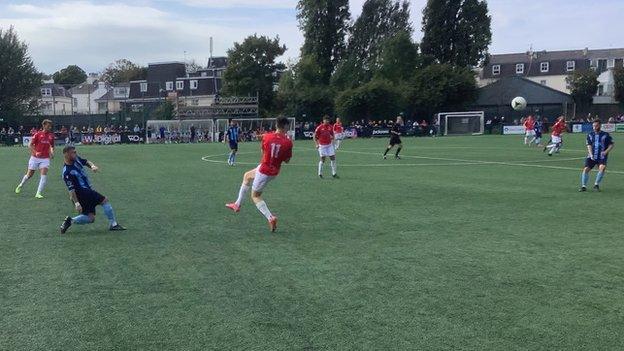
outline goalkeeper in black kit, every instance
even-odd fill
[[[399,160],[401,159],[400,154],[402,147],[401,135],[402,135],[404,123],[402,117],[398,116],[395,123],[392,127],[390,131],[390,139],[389,144],[386,149],[383,155],[383,159],[387,159],[387,153],[397,145],[397,149],[395,155],[395,159]]]

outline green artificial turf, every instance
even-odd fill
[[[242,143],[238,167],[225,166],[227,148],[221,145],[78,146],[78,152],[101,167],[101,173],[90,176],[95,188],[109,198],[127,232],[110,233],[100,207],[95,225],[72,227],[64,237],[59,234],[58,225],[73,210],[60,176],[62,158],[54,159],[44,200],[34,199],[38,175],[17,196],[13,191],[24,170],[28,156],[26,148],[0,148],[0,350],[347,350],[624,350],[624,150],[614,149],[602,192],[578,193],[579,173],[585,153],[583,135],[566,135],[566,150],[550,158],[537,149],[522,146],[521,137],[500,136],[404,139],[403,161],[380,159],[386,140],[347,140],[338,154],[340,180],[316,177],[317,154],[309,140],[296,143],[292,162],[266,190],[265,201],[280,220],[278,233],[270,234],[265,219],[248,200],[238,215],[226,210],[224,204],[235,199],[244,172],[259,160],[258,143]]]

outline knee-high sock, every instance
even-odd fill
[[[236,153],[232,153],[231,156],[231,162],[234,163],[235,163],[236,159]]]
[[[599,171],[598,173],[595,181],[595,185],[599,185],[602,181],[604,177],[605,173],[604,171]]]
[[[38,186],[37,193],[41,194],[43,191],[45,187],[47,180],[47,175],[41,175],[40,178],[39,184]]]
[[[528,140],[529,140],[528,136],[525,136],[524,140],[524,144],[527,145],[528,145]]]
[[[560,145],[562,145],[559,143],[555,143],[557,144],[552,144],[548,146],[550,148],[550,152],[548,153],[552,154],[559,150],[560,149]]]
[[[272,214],[269,209],[265,202],[266,201],[260,201],[260,202],[256,204],[256,206],[261,213],[269,220],[273,217]]]
[[[589,173],[583,171],[581,175],[581,183],[582,187],[586,187],[587,183],[589,179]]]
[[[318,175],[322,175],[323,166],[324,162],[323,161],[319,161],[318,166]]]
[[[238,197],[235,203],[236,203],[237,206],[241,206],[241,205],[245,198],[251,187],[251,186],[244,184],[242,184],[240,188]]]
[[[401,152],[402,148],[403,147],[398,147],[398,148],[395,155],[396,156],[398,157],[400,152]]]
[[[72,218],[72,222],[75,224],[81,225],[88,224],[92,223],[91,219],[89,216],[82,214]]]
[[[19,187],[22,187],[29,179],[30,178],[26,175],[24,175],[19,185]]]
[[[384,156],[386,156],[391,149],[390,147],[387,147],[384,153]]]
[[[102,205],[102,206],[104,210],[105,214],[109,221],[110,226],[114,226],[117,225],[117,224],[114,211],[111,205],[108,202]]]
[[[335,141],[335,148],[338,149],[340,148],[340,145],[341,141],[337,139]]]
[[[331,160],[330,165],[331,165],[332,175],[336,175],[337,173],[337,165],[336,160]]]

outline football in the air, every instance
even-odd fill
[[[525,98],[523,97],[517,97],[513,99],[511,105],[514,110],[519,111],[524,110],[527,106],[527,102]]]

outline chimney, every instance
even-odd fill
[[[589,52],[589,51],[588,47],[587,47],[583,49],[583,56],[587,56]]]

